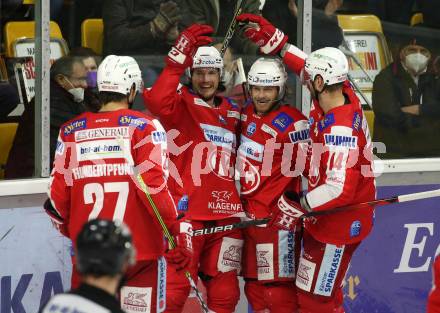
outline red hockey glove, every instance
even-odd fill
[[[285,192],[279,199],[268,226],[270,227],[274,227],[280,230],[290,231],[294,231],[297,223],[300,217],[308,212],[300,206],[300,198],[296,193],[290,192]]]
[[[260,51],[265,54],[269,54],[274,55],[278,53],[283,48],[289,37],[280,30],[274,27],[271,23],[261,16],[253,14],[246,13],[238,16],[237,19],[240,23],[254,23],[258,24],[256,28],[250,25],[245,29],[244,33],[246,37],[247,37],[257,45],[260,47]]]
[[[49,216],[51,219],[52,225],[63,235],[69,238],[69,234],[67,226],[64,222],[64,220],[53,206],[50,200],[51,199],[47,199],[44,204],[43,207],[45,211]]]
[[[182,32],[178,37],[175,44],[171,49],[166,58],[166,62],[168,65],[186,68],[192,64],[193,57],[198,47],[206,45],[212,42],[212,38],[206,35],[213,33],[213,28],[208,25],[197,24],[193,24]]]
[[[190,263],[193,256],[192,240],[191,238],[192,226],[189,222],[185,222],[181,221],[183,222],[178,222],[173,225],[170,230],[171,234],[173,235],[176,247],[167,251],[165,255],[166,261],[173,265],[174,265],[177,270],[181,270],[187,267]]]

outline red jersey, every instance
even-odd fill
[[[314,99],[309,118],[311,145],[311,152],[308,177],[308,192],[306,196],[307,201],[312,211],[326,210],[353,204],[375,200],[376,196],[375,180],[372,169],[372,149],[370,133],[358,98],[357,98],[348,81],[343,85],[343,93],[346,99],[346,104],[332,109],[325,114],[320,107],[318,101]],[[360,208],[305,220],[305,227],[316,240],[337,245],[359,242],[367,236],[372,228],[373,216],[373,207]],[[285,54],[283,60],[295,73],[299,75],[304,66],[304,54],[295,47],[291,46]]]
[[[176,221],[177,214],[174,203],[166,185],[167,167],[167,145],[165,131],[159,122],[142,113],[126,109],[116,111],[95,113],[85,113],[61,126],[55,155],[54,168],[52,172],[49,196],[53,205],[67,226],[69,236],[74,242],[83,224],[96,217],[124,221],[131,230],[138,260],[156,259],[164,253],[163,234],[145,194],[140,188],[136,179],[136,172],[141,175],[168,228]]]
[[[168,133],[168,137],[170,157],[170,176],[168,185],[177,202],[184,195],[188,195],[188,208],[187,217],[196,220],[214,220],[226,218],[243,211],[235,183],[236,135],[238,131],[240,116],[239,108],[231,101],[223,97],[216,97],[219,102],[217,106],[211,107],[188,87],[184,86],[177,90],[180,78],[184,71],[183,69],[166,66],[150,90],[145,90],[143,95],[146,107],[154,114],[158,116]]]
[[[427,311],[427,313],[440,313],[440,255],[438,254],[437,254],[434,261],[432,266],[433,282],[432,290],[431,291],[428,298]]]
[[[272,211],[281,195],[288,190],[300,192],[300,176],[305,164],[305,154],[300,155],[297,160],[298,146],[304,145],[306,152],[309,139],[309,132],[308,121],[302,113],[294,108],[284,105],[264,116],[255,115],[253,105],[248,105],[242,114],[241,140],[240,140],[238,168],[240,169],[241,196],[246,213],[252,218],[265,218],[271,215]]]

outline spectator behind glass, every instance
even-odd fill
[[[338,24],[337,20],[334,14],[341,5],[343,0],[313,0],[312,25],[312,51],[325,47],[337,47],[342,44],[343,38],[342,31]],[[295,0],[267,0],[262,11],[264,17],[273,23],[274,26],[280,29],[289,36],[289,42],[296,42],[297,34],[297,20],[298,8]]]
[[[380,141],[385,143],[387,149],[386,158],[418,157],[425,157],[440,156],[440,142],[437,137],[440,132],[440,89],[439,82],[432,73],[428,72],[428,63],[432,54],[423,46],[411,42],[400,50],[400,58],[383,69],[376,77],[373,85],[372,102],[375,115],[374,136],[374,141]]]
[[[84,92],[84,103],[89,110],[93,112],[97,112],[99,110],[100,106],[98,98],[97,79],[97,69],[101,59],[92,49],[84,47],[77,47],[70,50],[69,55],[80,58],[86,68],[87,72],[87,87]]]
[[[236,0],[186,0],[192,19],[195,23],[204,24],[208,24],[214,28],[213,36],[223,39],[232,20],[237,2]],[[238,53],[251,54],[256,54],[257,50],[257,46],[243,36],[243,30],[239,31],[237,29],[237,32],[230,43],[231,47]],[[242,13],[247,13],[260,14],[259,8],[260,4],[260,0],[246,0]]]
[[[6,82],[0,82],[0,120],[4,120],[8,115],[10,113],[15,109],[20,102],[20,100],[16,89],[10,84]]]
[[[103,7],[104,37],[104,55],[114,54],[121,55],[160,54],[166,54],[176,39],[181,29],[186,25],[190,24],[188,18],[188,14],[185,14],[186,8],[182,0],[169,1],[157,0],[105,0]]]
[[[50,155],[51,159],[50,164],[52,166],[54,154],[60,126],[69,120],[84,112],[85,108],[83,102],[84,90],[87,86],[87,74],[86,69],[81,60],[75,57],[65,56],[55,61],[52,65],[50,71],[51,80],[50,85]],[[32,177],[34,174],[34,138],[35,98],[33,98],[21,117],[13,145],[11,149],[5,171],[5,176],[7,179]]]
[[[83,47],[75,47],[70,50],[69,53],[70,56],[75,57],[81,58],[83,63],[86,68],[87,72],[94,71],[96,72],[98,68],[98,64],[100,63],[100,58],[98,54],[94,52],[91,48]]]

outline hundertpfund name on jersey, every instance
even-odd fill
[[[76,168],[72,168],[72,172],[74,176],[74,179],[81,179],[91,177],[112,176],[116,176],[133,175],[133,167],[128,164],[95,164],[91,165],[86,165]]]

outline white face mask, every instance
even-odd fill
[[[78,102],[82,102],[84,99],[84,89],[80,87],[75,88],[74,86],[68,78],[66,76],[66,79],[72,87],[72,88],[67,91],[72,94],[74,98],[74,101],[80,103]]]
[[[82,88],[73,88],[68,90],[68,92],[72,94],[75,102],[82,102],[84,99],[84,89]]]
[[[405,64],[408,68],[409,69],[413,71],[415,75],[417,75],[425,71],[426,70],[429,59],[424,55],[418,52],[417,53],[413,53],[406,56],[405,59]]]

